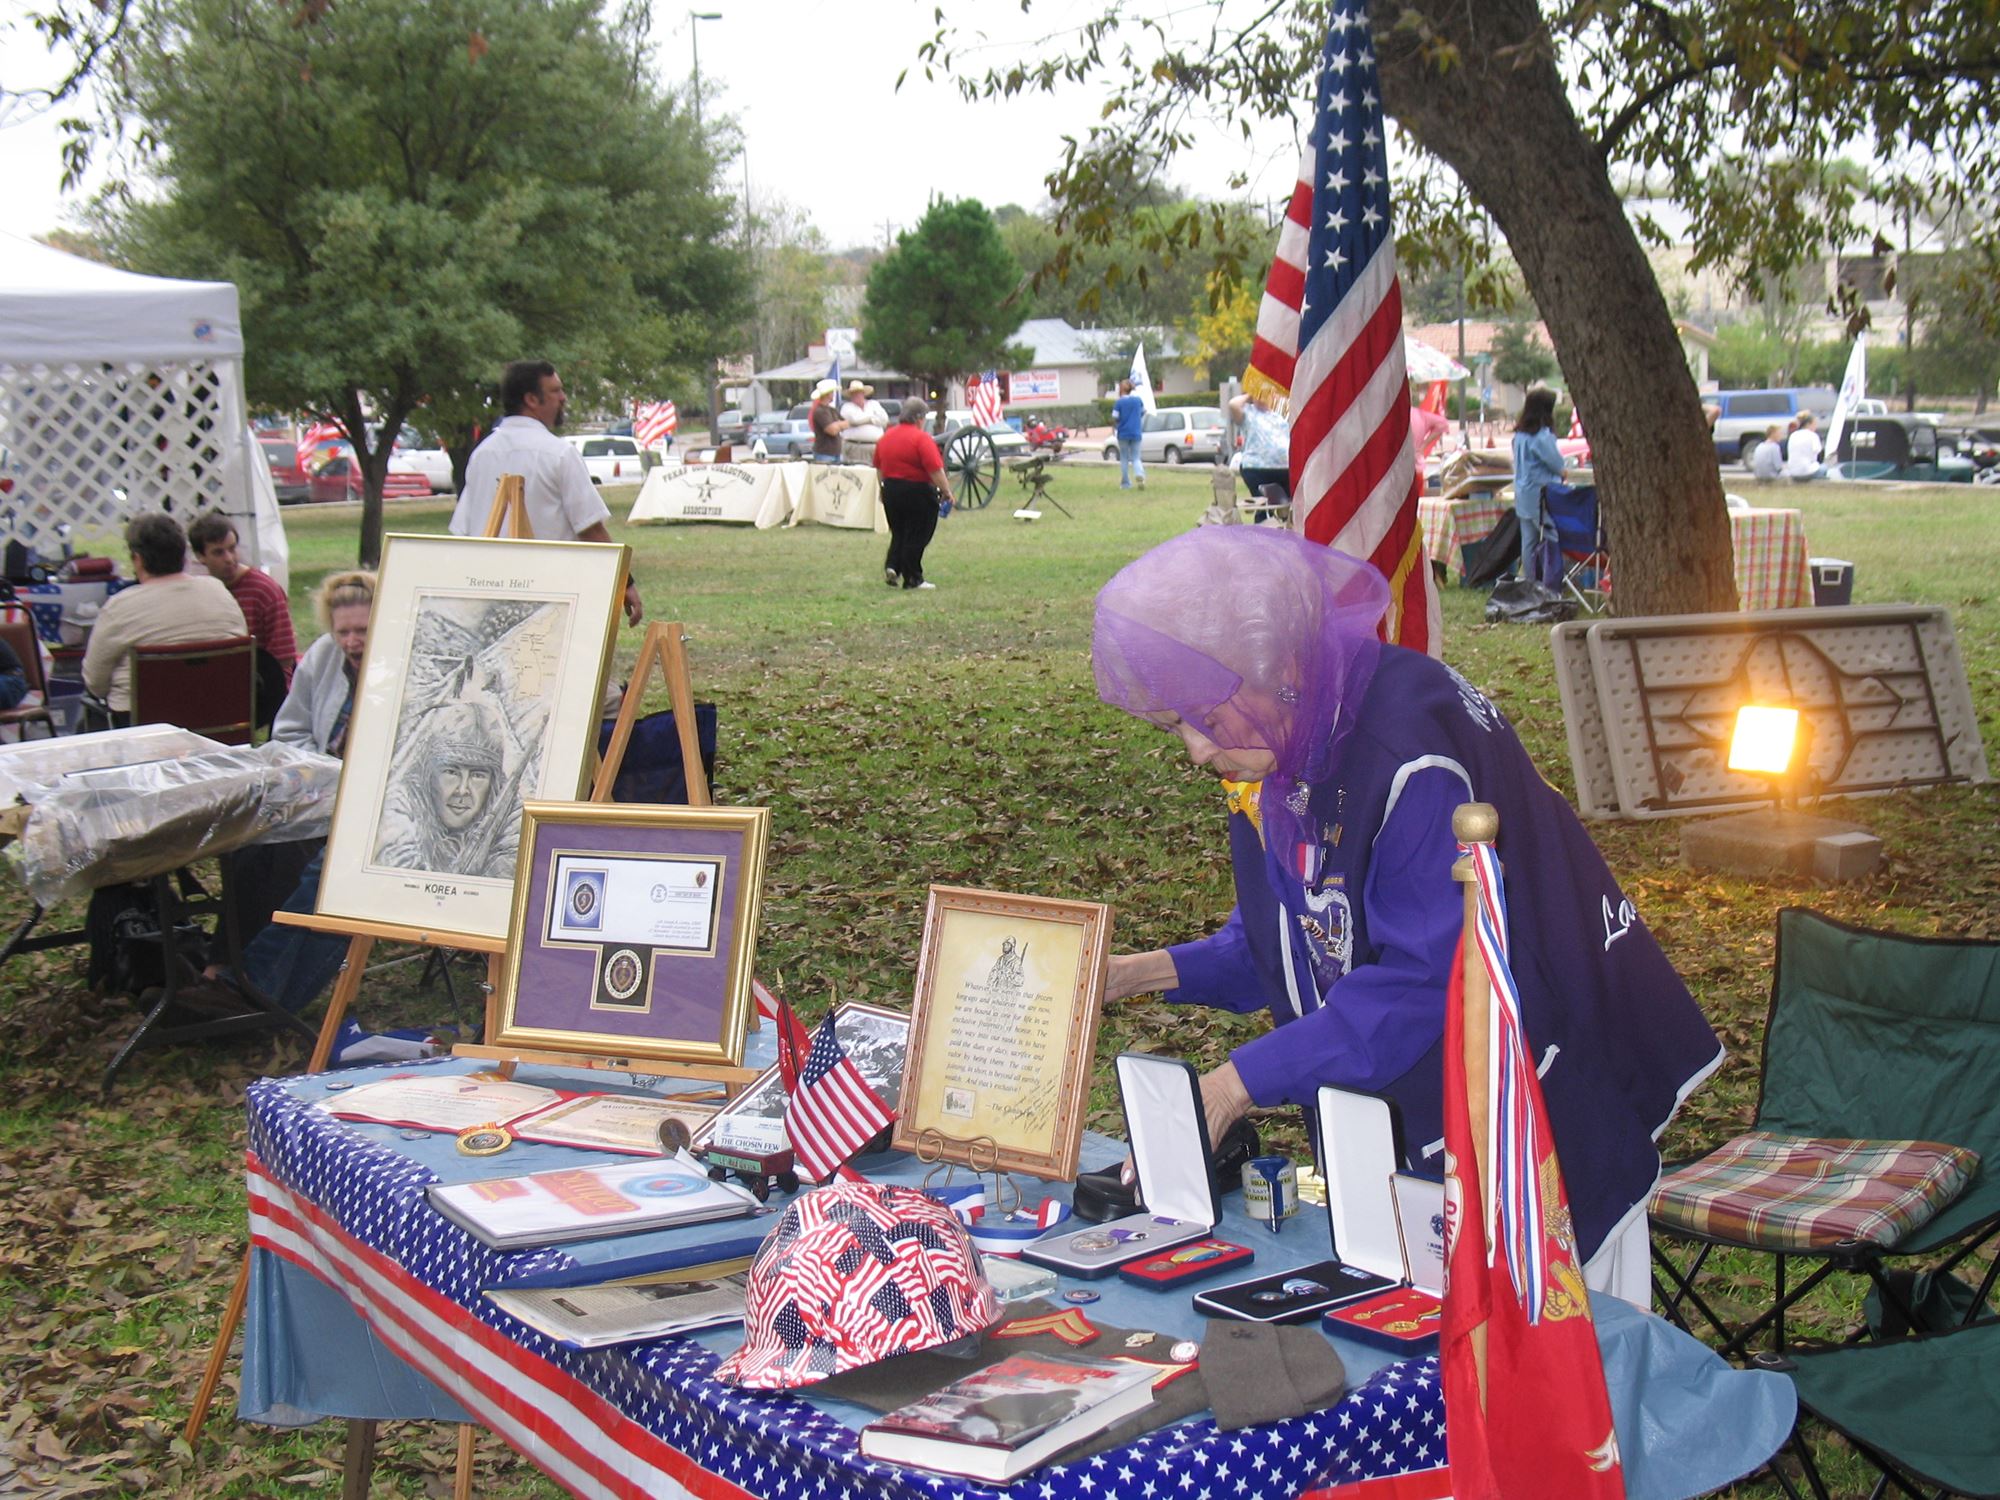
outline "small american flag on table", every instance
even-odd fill
[[[830,1178],[866,1143],[893,1120],[893,1116],[848,1057],[838,1039],[835,1016],[830,1010],[818,1029],[787,1103],[785,1125],[801,1172],[817,1181]]]

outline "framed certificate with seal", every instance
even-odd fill
[[[529,801],[524,806],[509,942],[499,1001],[500,1026],[490,1044],[634,1060],[741,1065],[752,1000],[750,988],[770,818],[766,809]]]
[[[1063,1181],[1075,1175],[1108,961],[1111,913],[1103,904],[935,886],[929,892],[899,1112],[892,1145],[926,1159]]]

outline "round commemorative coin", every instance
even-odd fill
[[[1076,1289],[1062,1293],[1064,1302],[1076,1305],[1086,1305],[1100,1300],[1101,1293],[1084,1289]]]
[[[325,1083],[325,1087],[328,1092],[341,1092],[353,1088],[354,1084],[352,1080],[336,1080]]]
[[[1192,1340],[1182,1340],[1174,1344],[1169,1352],[1171,1360],[1176,1363],[1191,1363],[1199,1357],[1200,1345]]]
[[[1117,1241],[1111,1233],[1099,1230],[1079,1232],[1072,1236],[1069,1242],[1070,1249],[1077,1253],[1092,1254],[1110,1250],[1116,1245]]]
[[[685,1122],[672,1117],[666,1117],[661,1120],[657,1133],[659,1143],[663,1151],[670,1155],[691,1146],[692,1134]]]
[[[604,972],[604,983],[606,991],[613,1000],[622,1001],[630,1000],[638,991],[643,977],[643,965],[634,950],[622,948],[609,955]]]
[[[513,1142],[513,1136],[504,1128],[494,1123],[469,1128],[457,1135],[457,1149],[460,1153],[473,1156],[493,1155],[505,1151]]]

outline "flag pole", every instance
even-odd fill
[[[1463,886],[1463,1057],[1473,1161],[1460,1167],[1472,1181],[1482,1184],[1482,1201],[1489,1196],[1487,1166],[1490,1154],[1490,980],[1477,937],[1479,894],[1471,854],[1461,855],[1453,864],[1453,877]],[[1461,805],[1453,812],[1453,834],[1460,844],[1491,844],[1498,839],[1498,810],[1491,804],[1474,802]],[[1470,1332],[1482,1410],[1487,1404],[1487,1327],[1483,1323]],[[1462,1232],[1478,1232],[1483,1252],[1492,1253],[1486,1223],[1467,1224]]]

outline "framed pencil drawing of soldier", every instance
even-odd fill
[[[578,797],[586,784],[628,563],[623,545],[394,535],[387,538],[366,655],[354,689],[340,792],[334,815],[318,904],[321,915],[489,937],[506,935],[525,799]]]

